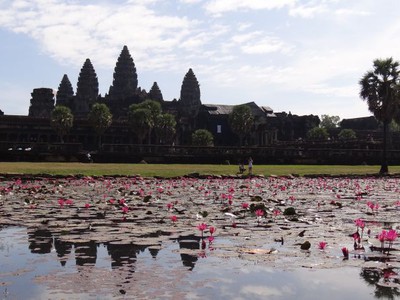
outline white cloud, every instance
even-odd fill
[[[291,47],[288,46],[282,41],[277,38],[271,37],[265,37],[257,41],[254,41],[241,46],[242,51],[247,54],[265,54],[273,52],[289,52]]]
[[[187,36],[192,25],[186,17],[178,17],[158,14],[146,6],[156,1],[129,1],[122,5],[104,2],[97,5],[70,4],[59,1],[46,1],[36,0],[28,2],[21,2],[17,5],[11,5],[1,11],[0,16],[0,26],[7,28],[15,32],[27,34],[37,40],[45,52],[61,62],[69,61],[76,65],[80,65],[85,58],[89,57],[102,66],[112,67],[110,58],[103,56],[107,49],[112,48],[114,55],[113,65],[115,61],[115,53],[121,50],[123,44],[127,44],[130,50],[134,52],[136,57],[148,57],[149,52],[158,55],[162,55],[163,50],[168,52],[180,45]]]
[[[179,1],[185,4],[196,4],[201,2],[204,0],[181,0]]]
[[[245,10],[267,10],[278,9],[290,5],[294,4],[297,0],[267,0],[269,1],[263,0],[211,0],[205,5],[205,9],[210,13],[214,15],[220,15],[227,12]]]
[[[301,5],[299,6],[295,6],[290,9],[289,14],[290,15],[295,17],[310,18],[311,18],[318,14],[324,13],[328,11],[325,5]]]

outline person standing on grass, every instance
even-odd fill
[[[248,171],[249,175],[252,175],[253,161],[254,160],[250,157],[249,156],[248,163]]]

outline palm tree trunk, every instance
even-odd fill
[[[386,174],[390,171],[388,170],[387,153],[387,139],[388,123],[389,122],[385,121],[383,123],[383,146],[381,168],[379,173],[382,174]]]

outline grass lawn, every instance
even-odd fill
[[[0,162],[0,174],[40,174],[63,175],[76,175],[78,174],[91,176],[102,175],[132,175],[168,177],[181,176],[193,173],[219,175],[225,175],[236,174],[238,171],[238,165],[218,165],[180,164],[113,164],[81,163],[58,163],[50,162],[42,163],[20,162]],[[287,175],[292,174],[305,175],[318,174],[341,175],[359,175],[376,174],[380,171],[380,166],[371,166],[359,165],[355,166],[341,165],[254,165],[253,170],[253,174],[261,174],[266,176],[273,175]],[[400,173],[400,166],[389,166],[389,170],[391,174],[395,174]]]

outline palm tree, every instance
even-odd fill
[[[400,101],[399,92],[400,87],[399,82],[400,78],[399,63],[391,58],[379,59],[374,60],[373,65],[374,69],[366,72],[359,82],[361,88],[360,93],[360,97],[368,102],[368,109],[373,113],[377,120],[381,121],[383,124],[383,148],[380,174],[388,173],[387,150],[387,136],[388,126],[399,111],[399,105]]]
[[[60,138],[61,143],[65,143],[63,138],[65,134],[66,135],[72,127],[73,125],[73,115],[71,111],[68,107],[60,105],[57,105],[54,109],[51,114],[50,122],[52,127],[56,131]]]
[[[135,104],[133,104],[129,107],[128,116],[128,121],[130,126],[133,130],[137,136],[140,144],[142,144],[144,139],[149,132],[151,127],[152,120],[151,119],[151,113],[149,109],[143,108],[139,108],[135,107]]]
[[[150,145],[151,141],[151,137],[152,131],[156,124],[157,117],[161,114],[162,111],[160,103],[156,101],[148,99],[138,104],[132,104],[129,108],[129,113],[132,113],[131,114],[136,110],[141,110],[143,114],[143,110],[147,110],[146,117],[146,131],[148,135],[148,142]],[[142,122],[144,117],[142,114],[141,118]]]
[[[243,138],[250,132],[254,122],[254,118],[251,109],[248,105],[243,104],[243,105],[234,106],[232,111],[230,115],[229,116],[230,124],[233,132],[235,132],[239,137],[239,142],[240,146],[242,146]]]
[[[192,145],[197,146],[213,146],[213,141],[214,139],[212,133],[205,129],[197,129],[192,135]]]
[[[155,129],[156,136],[158,137],[158,142],[161,142],[161,144],[171,144],[174,139],[176,131],[176,122],[175,118],[172,114],[166,113],[164,113],[157,116],[154,129]]]
[[[91,124],[96,132],[98,136],[98,147],[102,146],[101,145],[101,138],[105,131],[111,126],[112,120],[112,114],[111,114],[109,109],[106,104],[102,103],[96,103],[92,106],[91,110],[88,115],[88,119]]]

